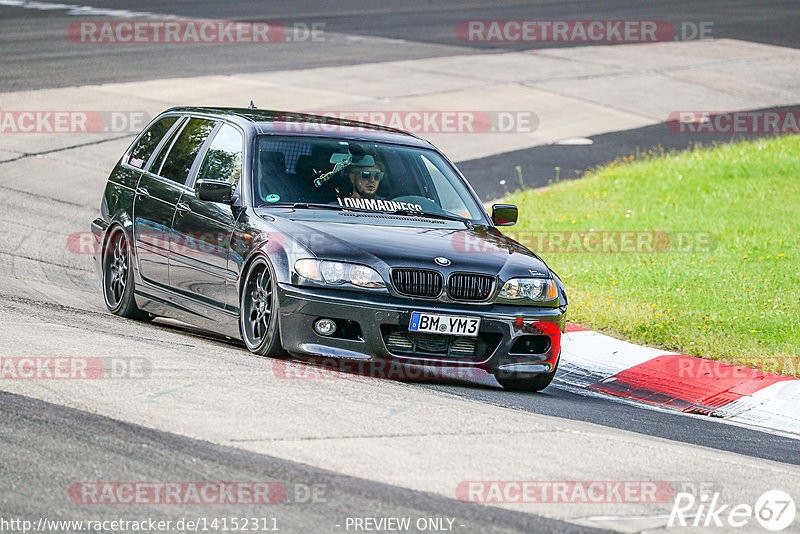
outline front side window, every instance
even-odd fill
[[[253,202],[255,206],[283,205],[298,203],[328,204],[345,208],[390,212],[397,210],[457,217],[484,224],[485,212],[449,163],[434,150],[372,142],[323,139],[304,137],[260,136],[256,138],[256,167],[252,177]]]
[[[138,140],[132,150],[127,163],[142,170],[160,141],[169,130],[179,117],[176,116],[169,116],[156,121]]]
[[[176,139],[164,161],[159,174],[163,177],[177,183],[185,184],[189,178],[189,174],[200,149],[214,128],[215,122],[207,119],[191,118]]]
[[[209,179],[225,181],[231,184],[235,189],[241,177],[242,170],[243,138],[241,133],[231,125],[223,124],[212,140],[199,171],[197,179]]]

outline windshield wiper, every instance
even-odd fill
[[[355,207],[333,204],[298,202],[292,205],[293,208],[298,209],[326,209],[340,211],[348,211],[370,213],[376,213],[372,210],[364,209]]]
[[[338,205],[332,204],[314,203],[300,202],[292,204],[292,208],[297,209],[330,209],[340,211],[348,208]]]
[[[412,216],[435,219],[447,220],[465,223],[468,227],[472,227],[471,221],[465,218],[460,216],[441,213],[435,213],[414,211],[412,210],[400,209],[388,212],[392,214]]]
[[[334,204],[315,203],[303,202],[297,202],[290,205],[295,209],[325,209],[339,211],[347,211],[365,213],[371,214],[377,216],[384,214],[400,215],[433,219],[448,220],[464,223],[471,228],[472,224],[470,220],[460,216],[441,213],[433,213],[402,209],[390,211],[378,211]],[[276,206],[286,206],[289,204],[272,204]]]

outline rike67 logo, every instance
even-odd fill
[[[796,513],[796,506],[791,496],[780,490],[770,490],[759,496],[754,505],[722,503],[719,491],[712,494],[704,493],[698,497],[691,493],[680,492],[675,495],[675,499],[668,523],[668,527],[718,527],[726,529],[746,527],[747,532],[754,531],[753,518],[765,529],[772,531],[782,531],[793,523]]]

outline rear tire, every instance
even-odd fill
[[[560,358],[560,354],[554,368],[551,372],[535,374],[529,373],[517,373],[498,371],[494,373],[496,380],[506,389],[517,391],[539,392],[549,386],[556,374]]]
[[[110,235],[102,254],[102,267],[104,300],[108,310],[115,315],[146,321],[152,320],[153,316],[140,310],[136,304],[134,296],[134,282],[130,242],[124,230],[118,229]]]
[[[279,304],[274,274],[269,262],[263,258],[258,258],[253,261],[248,269],[241,292],[239,321],[242,338],[248,350],[258,355],[277,357],[287,355],[280,344],[279,315]]]

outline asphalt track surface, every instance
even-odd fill
[[[0,404],[4,491],[0,499],[0,507],[5,517],[38,517],[46,510],[59,511],[59,519],[87,519],[86,509],[72,501],[65,505],[64,496],[75,481],[84,479],[89,471],[97,480],[199,480],[238,481],[258,480],[281,483],[286,489],[285,501],[261,509],[259,517],[275,518],[278,529],[299,532],[330,530],[345,524],[345,518],[376,510],[387,517],[448,517],[471,532],[603,532],[534,516],[465,503],[435,495],[352,478],[312,467],[149,429],[7,393],[0,393]],[[182,518],[214,517],[217,513],[190,504],[119,508],[98,506],[91,514],[91,520],[140,520],[145,517],[176,522]],[[253,517],[253,506],[241,504],[225,507],[226,517]]]
[[[275,20],[290,28],[295,24],[322,24],[328,37],[324,46],[311,42],[284,42],[268,46],[239,44],[221,46],[157,44],[118,44],[97,46],[71,42],[66,29],[77,20],[105,20],[109,18],[89,15],[68,15],[65,9],[42,10],[0,5],[1,91],[176,77],[307,68],[483,52],[487,53],[568,45],[555,43],[504,43],[466,42],[458,39],[455,28],[460,21],[476,19],[536,19],[549,20],[588,19],[664,20],[673,24],[710,22],[714,39],[730,38],[793,47],[800,47],[800,13],[794,0],[751,2],[714,0],[708,2],[684,1],[512,1],[482,2],[458,0],[430,2],[423,0],[404,2],[374,1],[222,2],[167,2],[151,0],[137,2],[108,0],[88,2],[62,2],[68,5],[129,10],[138,13],[178,16],[190,19],[234,20]],[[321,85],[336,84],[336,79],[319,81]]]
[[[61,10],[35,10],[0,5],[0,91],[17,90],[168,77],[299,68],[468,53],[481,49],[488,53],[515,48],[463,43],[454,38],[454,25],[469,18],[609,18],[714,21],[714,35],[796,47],[800,45],[797,3],[679,2],[501,2],[490,8],[476,2],[362,2],[290,2],[267,6],[259,2],[92,2],[91,6],[201,18],[325,22],[325,30],[365,39],[344,38],[325,47],[305,48],[302,42],[276,46],[276,52],[266,55],[244,46],[175,48],[120,46],[86,49],[66,39],[52,39],[76,19]],[[78,410],[16,394],[0,393],[0,510],[3,516],[39,516],[50,509],[61,518],[86,518],[86,509],[64,502],[65,488],[76,480],[249,480],[266,478],[287,484],[324,483],[328,497],[323,507],[294,502],[277,505],[274,512],[291,532],[312,531],[354,515],[448,515],[469,526],[467,532],[582,532],[591,530],[534,515],[487,507],[343,475],[302,464],[142,427],[92,413],[92,406]],[[102,306],[98,281],[86,258],[48,259],[47,247],[63,241],[38,241],[30,237],[44,234],[54,221],[72,223],[92,220],[99,198],[77,205],[11,189],[3,182],[0,214],[7,231],[0,242],[0,317],[5,326],[0,336],[10,347],[16,335],[13,324],[42,323],[41,337],[58,336],[48,325],[79,329],[88,340],[96,332],[145,348],[162,345],[186,351],[236,349],[235,357],[246,363],[255,358],[236,345],[195,330],[166,323],[134,324],[108,315]],[[444,395],[567,420],[581,421],[649,436],[799,466],[800,448],[796,439],[644,407],[574,390],[556,383],[541,394],[509,393],[488,377],[484,380],[410,384]],[[673,147],[658,125],[641,130],[596,136],[591,147],[543,147],[461,164],[467,172],[504,174],[514,159],[539,162],[544,184],[551,164],[569,150],[583,151],[572,169],[562,169],[562,178],[580,174],[587,168],[653,143]],[[168,518],[204,515],[195,508],[149,508],[149,516]],[[142,517],[141,509],[91,509],[91,518]],[[230,508],[225,515],[251,514],[249,510]],[[78,351],[80,338],[70,340]],[[222,367],[237,363],[221,359]]]

